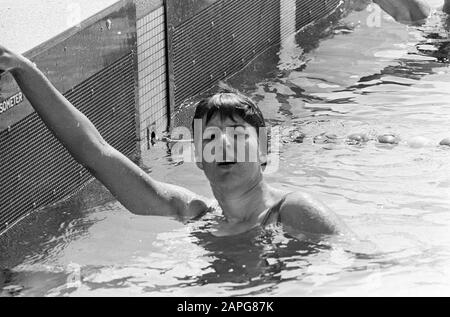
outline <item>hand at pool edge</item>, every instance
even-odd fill
[[[26,58],[19,54],[16,54],[0,44],[0,75],[4,72],[13,72],[19,69],[22,63],[30,62],[26,59]]]
[[[442,7],[443,12],[448,13],[446,14],[450,14],[450,0],[445,0],[443,8]]]
[[[399,23],[415,25],[420,25],[424,23],[431,13],[431,8],[425,1],[421,0],[373,0],[373,2],[380,6],[383,10],[394,18]],[[449,3],[449,10],[450,8],[450,0],[446,0],[446,3]]]

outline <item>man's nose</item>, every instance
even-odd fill
[[[229,133],[221,133],[221,141],[220,143],[221,147],[220,151],[222,152],[223,156],[222,156],[225,160],[234,159],[234,147],[236,146],[234,143],[234,136]]]
[[[224,132],[221,134],[222,144],[223,148],[230,148],[232,147],[234,142],[233,141],[233,135],[232,135],[229,133]]]

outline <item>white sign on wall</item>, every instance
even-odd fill
[[[24,98],[23,94],[22,92],[18,92],[18,93],[4,100],[0,100],[0,115],[14,107],[23,102]]]

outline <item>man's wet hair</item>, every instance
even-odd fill
[[[219,114],[221,120],[231,119],[234,122],[238,116],[255,128],[258,133],[260,128],[266,127],[265,120],[261,111],[252,99],[221,81],[215,90],[216,92],[197,103],[192,125],[194,130],[194,123],[196,119],[202,119],[206,117],[206,125],[215,115]]]

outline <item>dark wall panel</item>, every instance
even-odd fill
[[[65,149],[48,130],[35,112],[14,125],[9,131],[5,130],[0,132],[0,178],[1,182],[0,217],[0,231],[4,230],[7,226],[34,209],[50,204],[72,194],[92,177],[82,166],[76,163]],[[126,155],[130,156],[134,153],[136,144],[134,107],[135,103],[135,86],[134,71],[135,55],[130,53],[75,87],[65,95],[74,105],[89,117],[100,131],[107,141]]]
[[[136,132],[137,112],[137,61],[136,8],[132,0],[121,0],[114,5],[54,38],[26,53],[27,57],[37,64],[59,91],[92,121],[106,140],[126,155],[133,159],[138,155],[137,148],[138,137]],[[73,194],[87,183],[92,177],[86,169],[74,161],[67,151],[51,133],[25,98],[23,102],[8,110],[0,113],[0,233],[26,214],[36,209],[56,202]],[[3,74],[0,80],[0,101],[20,91],[15,82],[9,74]]]
[[[214,83],[243,68],[248,62],[269,45],[278,41],[280,36],[279,2],[270,0],[256,0],[252,1],[231,0],[227,1],[218,1],[203,10],[194,17],[173,29],[172,41],[175,105],[179,105],[187,98],[207,89]]]
[[[174,109],[179,107],[185,100],[210,88],[220,80],[224,79],[237,72],[247,65],[251,60],[270,47],[280,42],[281,38],[280,23],[290,23],[298,30],[310,23],[325,16],[333,11],[339,4],[341,0],[298,0],[293,2],[296,14],[288,21],[280,18],[280,1],[268,0],[223,0],[219,1],[189,0],[194,4],[190,7],[186,4],[182,5],[179,0],[168,0],[169,34],[169,49],[171,53],[172,63],[170,83]]]
[[[75,27],[27,52],[25,56],[34,62],[60,92],[66,92],[76,85],[84,81],[136,48],[136,9],[131,0],[122,0],[95,16],[81,23],[80,27]],[[0,131],[35,111],[26,99],[18,106],[0,114]],[[3,75],[0,80],[0,100],[5,99],[20,91],[10,75]]]

